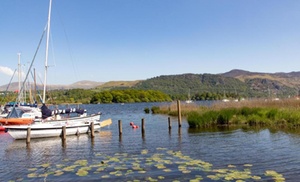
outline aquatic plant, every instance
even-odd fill
[[[69,160],[63,160],[61,164],[50,163],[44,164],[37,164],[37,166],[28,169],[28,175],[21,179],[25,181],[28,179],[38,181],[42,181],[46,179],[50,181],[55,181],[60,179],[64,179],[65,175],[69,178],[76,179],[86,179],[85,176],[92,176],[96,179],[105,179],[115,181],[122,180],[125,176],[128,181],[162,181],[169,180],[171,176],[172,181],[199,181],[203,180],[238,181],[257,181],[264,180],[285,181],[284,176],[273,170],[266,170],[263,177],[252,173],[251,169],[254,165],[250,164],[239,165],[229,164],[223,168],[214,168],[212,164],[198,159],[194,159],[187,155],[185,155],[180,151],[175,151],[164,148],[156,148],[156,150],[151,152],[147,149],[141,150],[140,154],[118,153],[114,155],[95,154],[96,158],[91,161],[84,159],[79,159],[75,161]]]
[[[151,108],[151,112],[154,114],[159,113],[160,107],[156,106],[154,106]]]
[[[285,99],[287,100],[276,101],[266,100],[255,100],[236,102],[216,102],[210,106],[200,106],[193,104],[181,104],[181,115],[188,118],[187,119],[190,128],[208,127],[211,126],[238,125],[245,126],[243,125],[256,126],[268,127],[283,128],[291,128],[300,127],[300,115],[299,111],[300,105],[300,100]],[[173,116],[178,116],[177,104],[174,102],[169,105],[161,106],[159,110],[158,108],[155,113],[163,114],[167,114]]]
[[[150,109],[149,108],[145,108],[144,111],[147,115],[148,114],[150,113]]]

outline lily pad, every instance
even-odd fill
[[[50,166],[50,163],[45,163],[41,165],[42,167],[46,168]]]
[[[82,166],[86,166],[88,164],[87,160],[77,160],[77,162],[76,160],[74,164],[78,164]]]
[[[88,171],[81,169],[79,169],[76,174],[76,175],[80,176],[84,176],[88,175]]]
[[[34,173],[31,173],[26,176],[29,178],[33,178],[38,177],[38,174]]]

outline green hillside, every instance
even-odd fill
[[[209,93],[213,93],[221,95],[236,94],[240,94],[239,95],[244,97],[251,92],[248,88],[247,84],[237,79],[228,77],[224,77],[220,75],[206,74],[184,74],[180,75],[162,76],[153,78],[140,82],[134,86],[134,88],[147,90],[148,89],[158,90],[168,94],[173,97],[178,97],[181,95],[186,97],[190,91],[191,96],[195,96],[196,94]]]
[[[146,90],[157,90],[170,95],[172,99],[182,99],[184,100],[188,98],[188,93],[195,100],[207,99],[242,98],[277,98],[292,97],[298,95],[298,88],[296,83],[297,77],[290,78],[285,75],[247,72],[245,71],[235,70],[230,72],[222,74],[192,74],[170,75],[163,75],[141,81],[130,81],[108,82],[94,89],[98,91],[109,90],[131,89]]]
[[[60,86],[48,91],[49,94],[47,99],[53,103],[106,103],[145,102],[168,101],[177,99],[184,100],[189,98],[193,100],[212,100],[250,98],[266,98],[270,99],[281,98],[286,98],[299,96],[300,84],[300,72],[282,73],[260,73],[241,70],[234,70],[221,74],[191,74],[169,75],[159,76],[145,80],[129,81],[112,81],[104,83],[84,81],[75,83],[70,86]],[[3,103],[12,100],[16,97],[17,93],[11,91],[7,94],[2,93],[3,98],[1,98]]]
[[[113,90],[116,89],[118,90],[119,89],[126,89],[134,87],[137,83],[142,82],[138,80],[136,81],[113,81],[107,82],[94,88],[93,90],[96,91]]]

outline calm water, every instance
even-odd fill
[[[245,129],[191,130],[183,117],[182,129],[178,129],[177,118],[171,118],[172,124],[172,130],[168,130],[168,116],[147,114],[143,111],[145,107],[150,108],[161,103],[141,103],[135,104],[84,105],[90,112],[102,111],[102,119],[112,118],[113,123],[110,127],[104,128],[92,139],[89,135],[67,136],[67,141],[64,146],[60,138],[55,138],[39,140],[31,140],[30,145],[26,145],[25,141],[15,141],[7,133],[0,133],[0,172],[0,181],[131,181],[135,180],[146,181],[232,181],[240,179],[246,181],[253,181],[257,179],[268,181],[275,181],[275,178],[283,178],[287,181],[298,181],[300,174],[300,135],[296,132],[290,133],[265,129]],[[128,123],[132,122],[141,126],[141,118],[145,118],[145,136],[141,135],[141,129],[132,129]],[[118,120],[122,120],[123,128],[123,134],[120,139],[118,132]]]

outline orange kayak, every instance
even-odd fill
[[[2,123],[4,125],[27,125],[32,123],[34,119],[32,118],[0,118],[0,123]]]

